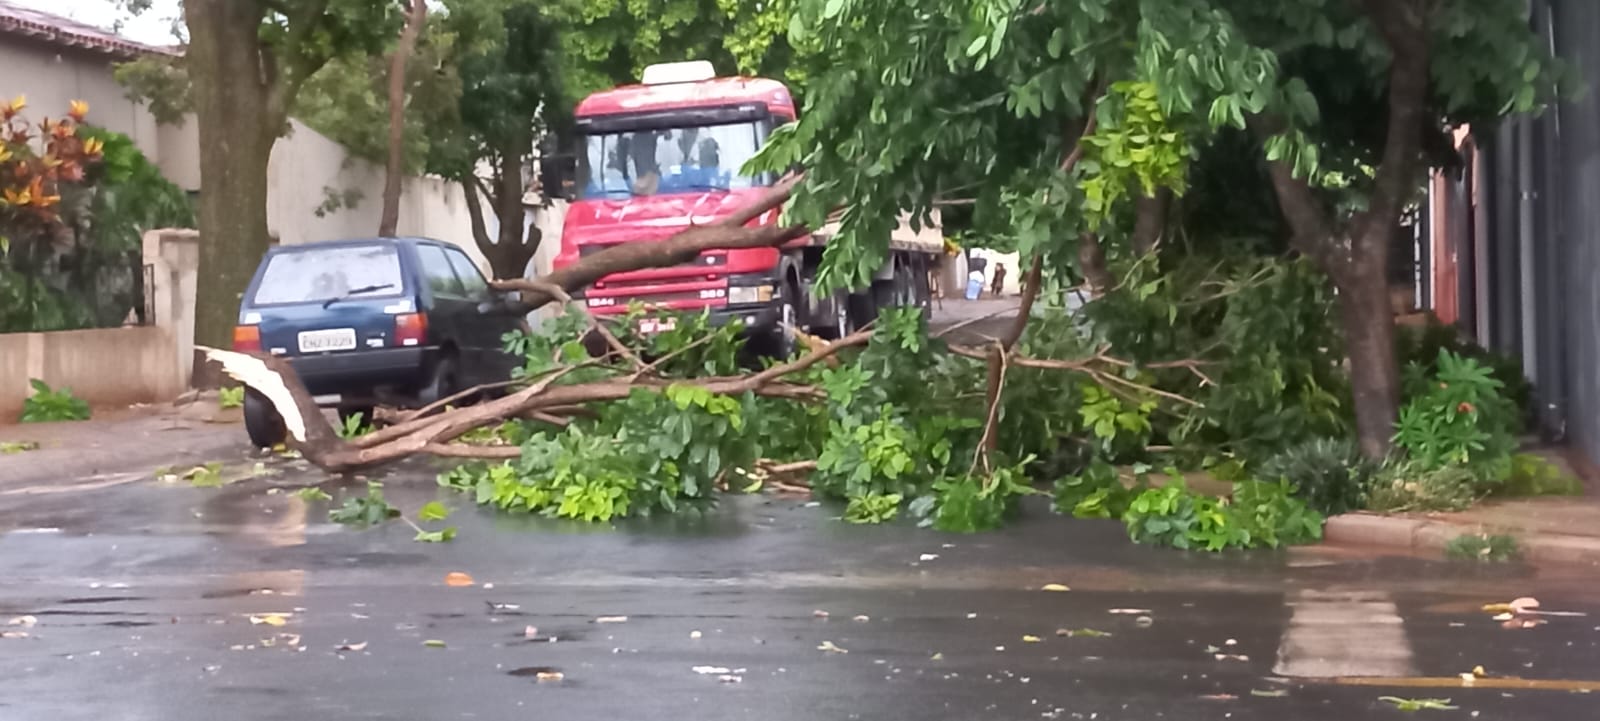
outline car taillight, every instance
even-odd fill
[[[233,334],[233,350],[241,352],[258,352],[262,350],[259,326],[253,325],[243,325],[235,327]]]
[[[395,315],[395,340],[397,345],[404,346],[416,346],[423,345],[426,339],[427,323],[426,316],[418,312]]]

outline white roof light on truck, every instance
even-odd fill
[[[645,67],[642,77],[642,83],[646,85],[662,85],[695,82],[715,79],[716,72],[711,62],[703,60],[656,64]]]

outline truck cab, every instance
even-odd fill
[[[716,77],[710,63],[701,61],[650,66],[641,83],[598,92],[582,100],[574,115],[578,134],[576,196],[567,211],[556,268],[619,244],[662,240],[693,225],[709,224],[755,201],[779,177],[770,173],[747,175],[741,169],[777,128],[796,119],[796,108],[789,90],[777,80],[743,77]],[[820,234],[777,248],[707,251],[687,264],[612,274],[580,293],[589,311],[597,315],[622,314],[633,301],[661,311],[709,311],[714,323],[739,320],[753,336],[772,337],[783,346],[784,324],[834,337],[849,331],[870,308],[870,293],[852,305],[845,296],[814,298],[809,287],[826,237]],[[916,287],[926,288],[925,270],[919,284],[911,275],[914,262],[907,264],[900,300],[911,301]],[[641,331],[665,330],[673,322],[669,313],[643,320]],[[778,222],[776,209],[752,221],[753,226]],[[942,238],[922,250],[942,251]]]

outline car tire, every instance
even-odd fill
[[[283,419],[267,398],[253,389],[246,388],[242,412],[247,434],[252,445],[257,448],[268,449],[285,442],[287,434]]]
[[[434,366],[430,373],[428,382],[418,391],[417,398],[419,405],[428,405],[449,397],[459,391],[459,365],[455,356],[447,354],[440,357]]]

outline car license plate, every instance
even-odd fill
[[[299,350],[303,353],[309,353],[348,350],[356,348],[356,338],[355,331],[349,328],[301,332],[298,335]]]
[[[639,320],[639,332],[643,334],[650,334],[664,332],[673,330],[676,326],[676,318],[670,317],[657,319],[649,318]]]

